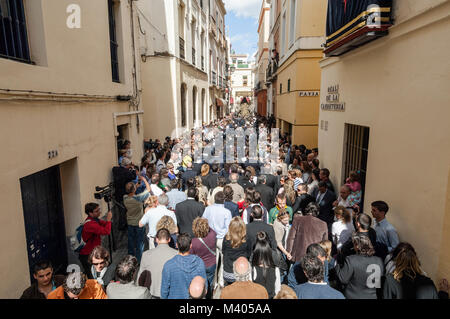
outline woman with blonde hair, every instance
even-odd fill
[[[196,186],[197,190],[198,188],[198,200],[203,203],[203,205],[207,206],[208,191],[207,187],[203,185],[202,177],[200,176],[196,176],[195,178]]]
[[[156,208],[158,205],[158,197],[156,196],[149,196],[145,202],[144,203],[145,208],[145,212],[152,208]]]
[[[235,278],[233,270],[233,262],[237,260],[240,256],[249,259],[252,253],[252,248],[246,239],[247,234],[246,231],[246,226],[243,220],[239,217],[234,217],[231,221],[229,225],[227,234],[226,234],[222,244],[223,262],[223,274],[224,280],[226,284],[230,284],[234,282]]]
[[[168,216],[163,216],[158,222],[156,226],[156,232],[163,228],[167,229],[170,233],[172,239],[169,244],[170,247],[175,249],[176,247],[175,243],[176,244],[178,232],[178,228],[174,221],[172,217]],[[155,248],[157,245],[156,240],[155,242]]]
[[[438,299],[438,292],[432,280],[428,277],[426,275],[421,268],[421,265],[415,250],[411,244],[407,243],[399,243],[396,249],[398,251],[395,258],[395,268],[392,273],[387,274],[385,283],[383,289],[383,299]]]
[[[352,217],[349,211],[345,207],[341,206],[337,206],[334,211],[335,215],[337,221],[332,224],[332,235],[333,241],[337,248],[339,250],[348,239],[351,238],[353,232],[355,231],[352,220]]]
[[[290,180],[286,180],[284,186],[284,192],[286,196],[286,202],[287,206],[292,207],[296,200],[296,193],[297,193],[294,188],[294,181],[289,179]]]

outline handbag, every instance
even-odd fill
[[[202,238],[198,238],[199,240],[209,251],[210,252],[215,256],[216,256],[216,253],[210,249],[207,245],[203,240]]]

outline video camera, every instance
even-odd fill
[[[112,201],[112,197],[114,193],[114,185],[115,184],[111,183],[106,186],[102,187],[97,186],[95,187],[96,191],[96,193],[94,193],[94,197],[97,199],[101,200],[102,198],[108,203]]]

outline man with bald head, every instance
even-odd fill
[[[236,204],[243,199],[244,199],[245,194],[244,189],[241,185],[238,184],[239,176],[237,173],[232,173],[230,176],[230,184],[228,184],[233,190],[233,197],[232,201]]]
[[[207,292],[206,284],[206,280],[202,277],[201,276],[198,276],[194,277],[190,284],[189,289],[189,293],[190,299],[205,299]]]
[[[333,202],[333,205],[334,207],[341,206],[345,207],[349,212],[351,217],[353,217],[353,210],[349,202],[349,195],[351,194],[351,190],[349,186],[347,185],[343,185],[340,189],[340,195],[337,200]]]
[[[259,284],[253,283],[251,273],[252,269],[250,264],[247,258],[243,257],[239,257],[233,264],[233,270],[236,280],[233,284],[226,286],[222,291],[220,299],[268,299],[268,293],[265,287]]]

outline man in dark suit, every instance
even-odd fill
[[[177,219],[177,223],[179,228],[179,233],[188,233],[193,239],[194,235],[192,229],[192,224],[195,218],[202,216],[205,209],[204,205],[197,201],[198,195],[198,190],[194,187],[189,187],[187,195],[188,199],[182,202],[177,204],[175,208],[175,214]]]
[[[327,183],[327,187],[331,192],[335,193],[335,189],[329,178],[330,174],[330,171],[326,168],[322,168],[324,169],[320,169],[320,173],[319,174],[320,181],[323,181]]]
[[[331,227],[334,221],[333,203],[336,199],[336,195],[332,191],[328,189],[327,182],[321,181],[318,186],[319,186],[319,191],[315,202],[319,205],[319,213],[318,218],[326,222],[328,227],[329,234],[331,234]]]
[[[246,225],[247,235],[247,241],[253,251],[254,244],[256,243],[256,237],[259,232],[263,231],[267,234],[272,250],[277,248],[275,237],[275,233],[272,225],[268,224],[262,220],[263,211],[260,205],[256,205],[252,207],[251,215],[254,221]]]
[[[219,176],[219,165],[217,164],[213,164],[211,167],[212,173],[205,178],[204,183],[204,187],[205,185],[208,189],[208,191],[212,190],[217,187],[217,180]]]
[[[244,174],[238,182],[238,184],[242,186],[244,189],[245,190],[249,187],[253,187],[255,186],[253,182],[251,181],[252,173],[248,170],[246,170]]]
[[[132,181],[136,181],[137,173],[130,159],[124,157],[121,162],[121,166],[112,168],[113,180],[114,185],[115,193],[114,192],[115,199],[119,204],[117,206],[120,214],[114,214],[114,218],[113,225],[117,225],[119,230],[127,230],[127,223],[126,214],[127,210],[123,204],[123,196],[126,194],[125,189],[126,184]]]
[[[266,176],[261,174],[258,178],[258,183],[255,188],[255,190],[259,192],[261,195],[261,200],[265,208],[269,211],[274,207],[274,194],[273,189],[266,185]]]
[[[196,173],[196,175],[200,175],[201,173],[201,168],[203,164],[200,162],[193,162],[192,164],[192,168]]]
[[[299,187],[298,196],[292,208],[294,213],[299,212],[297,211],[303,212],[303,211],[310,202],[315,202],[315,198],[308,194],[307,191],[307,184],[301,184]]]
[[[192,168],[192,163],[190,162],[188,162],[186,171],[182,174],[181,178],[183,182],[183,190],[186,190],[186,184],[190,177],[191,178],[195,178],[197,175],[196,170],[195,172]]]

